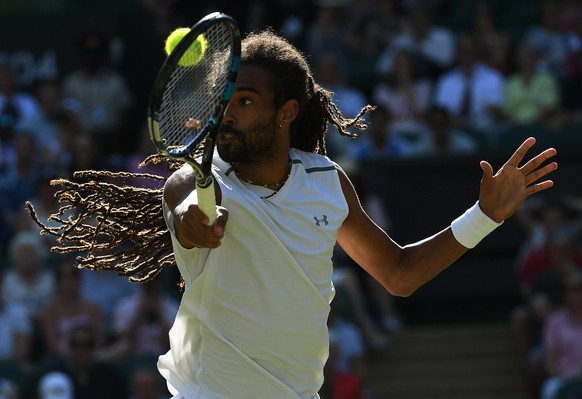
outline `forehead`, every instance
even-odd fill
[[[271,84],[271,77],[268,71],[261,67],[256,65],[247,65],[243,64],[240,68],[237,79],[235,88],[235,92],[247,91],[251,91],[263,96],[272,96],[273,92]]]

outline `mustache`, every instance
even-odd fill
[[[242,137],[243,136],[243,132],[236,129],[229,125],[224,125],[222,126],[221,127],[219,133],[229,133],[234,135],[238,137]]]

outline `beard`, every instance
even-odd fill
[[[217,144],[217,149],[220,157],[225,161],[231,163],[235,162],[244,163],[263,163],[271,158],[278,146],[277,136],[276,115],[264,121],[256,121],[245,131],[236,130],[231,125],[223,125],[220,132],[223,133],[230,133],[236,136],[238,140],[233,143],[225,145]]]

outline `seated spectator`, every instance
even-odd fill
[[[19,213],[24,207],[25,201],[35,197],[38,183],[44,168],[37,151],[38,149],[33,133],[25,131],[20,131],[15,134],[13,141],[14,158],[12,163],[8,164],[4,170],[0,171],[0,237],[5,233],[4,237],[10,237],[16,233]]]
[[[23,368],[29,364],[30,360],[30,349],[33,330],[32,324],[25,307],[20,304],[5,300],[3,293],[3,274],[0,269],[0,363],[12,363],[14,366],[19,365]]]
[[[24,124],[30,119],[36,118],[40,112],[40,108],[38,102],[34,96],[20,89],[17,83],[15,71],[9,63],[5,62],[0,62],[0,170],[2,165],[3,153],[9,146],[15,132],[21,129]]]
[[[81,269],[81,296],[87,300],[99,305],[104,322],[104,329],[107,342],[114,338],[113,323],[114,325],[114,310],[121,300],[136,294],[139,290],[138,284],[129,282],[126,278],[120,277],[117,273],[109,271],[94,271],[86,269]]]
[[[172,173],[168,171],[168,165],[164,162],[156,164],[150,163],[140,167],[140,163],[149,156],[157,152],[156,148],[150,137],[147,125],[143,125],[139,133],[139,138],[136,150],[126,158],[126,170],[133,173],[145,173],[165,177],[167,178]],[[153,189],[158,189],[163,187],[163,182],[149,179],[131,177],[127,180],[130,184],[139,187],[145,187]]]
[[[504,73],[508,72],[510,68],[510,61],[509,56],[512,44],[511,38],[504,30],[499,28],[496,23],[496,19],[499,14],[494,11],[491,3],[486,0],[480,0],[475,3],[472,17],[473,25],[473,29],[472,33],[474,38],[477,57],[480,61],[492,68]]]
[[[364,93],[360,90],[347,82],[347,61],[340,53],[324,52],[317,55],[315,59],[314,73],[319,84],[326,89],[333,92],[333,99],[343,114],[347,117],[354,118],[368,102]],[[345,155],[354,139],[332,132],[328,132],[327,139],[328,152],[335,158],[340,158]],[[331,124],[329,124],[328,129],[337,129]]]
[[[346,47],[346,43],[349,31],[347,22],[347,6],[350,0],[317,0],[314,2],[316,7],[314,20],[312,20],[307,28],[306,44],[306,50],[308,54],[316,55],[331,52],[343,54]]]
[[[378,106],[370,114],[370,124],[369,129],[365,133],[352,143],[349,152],[350,159],[355,161],[393,159],[409,157],[414,153],[414,147],[407,139],[399,135],[393,134],[391,127],[392,120],[392,116],[389,110],[382,106]]]
[[[343,288],[339,287],[336,297],[333,303],[328,322],[330,341],[330,354],[326,368],[327,376],[329,380],[329,399],[364,399],[365,395],[363,383],[365,370],[365,350],[364,341],[360,331],[354,322],[350,320],[351,298],[348,293],[343,291]]]
[[[129,399],[169,399],[169,396],[165,387],[164,380],[159,373],[157,369],[153,368],[143,367],[135,370],[131,376],[131,395]]]
[[[151,356],[156,357],[168,351],[169,345],[168,333],[174,321],[179,305],[176,301],[165,293],[165,278],[159,277],[149,282],[142,284],[137,294],[120,299],[114,312],[114,322],[113,326],[115,341],[107,352],[108,358],[116,358],[129,355],[143,357]]]
[[[532,390],[537,392],[544,375],[543,354],[543,328],[550,314],[563,305],[563,286],[565,277],[573,272],[582,271],[582,257],[571,230],[557,225],[550,233],[544,246],[531,251],[521,262],[519,272],[519,283],[524,302],[513,311],[512,321],[526,357],[528,368],[528,374]]]
[[[538,55],[536,50],[529,46],[522,46],[515,55],[517,70],[505,81],[504,90],[504,98],[502,108],[503,119],[513,126],[540,123],[550,123],[560,104],[558,80],[552,73],[538,69]]]
[[[103,32],[93,31],[80,35],[78,41],[79,59],[81,63],[80,67],[65,76],[63,80],[63,86],[64,96],[77,101],[80,111],[79,116],[83,130],[87,132],[95,139],[95,143],[99,146],[98,153],[104,156],[123,151],[128,146],[130,137],[124,131],[127,127],[130,112],[134,104],[133,94],[129,88],[125,77],[112,65],[110,57],[110,38]]]
[[[567,49],[566,32],[562,31],[560,24],[560,3],[552,0],[543,0],[538,3],[538,21],[527,29],[523,34],[522,43],[532,46],[539,51],[538,67],[549,72],[554,74],[560,78],[563,74],[563,70],[567,55]]]
[[[546,370],[549,377],[543,382],[541,399],[556,399],[562,387],[572,379],[582,380],[582,275],[579,271],[566,276],[564,283],[564,306],[550,314],[544,328],[544,352]],[[580,387],[576,394],[582,394],[582,387]]]
[[[425,156],[456,155],[476,153],[479,148],[477,142],[471,137],[453,125],[453,122],[448,110],[442,106],[433,105],[428,110],[426,116],[426,124],[428,127],[428,134],[420,137],[415,146],[415,155],[420,156]]]
[[[430,16],[428,6],[419,2],[415,2],[406,9],[405,26],[402,32],[398,34],[380,56],[377,67],[379,74],[386,75],[394,68],[394,58],[396,53],[404,49],[413,54],[414,62],[419,65],[421,75],[434,79],[452,66],[455,58],[455,36],[448,28],[434,24]]]
[[[82,297],[80,290],[81,271],[74,266],[74,259],[63,256],[55,266],[56,295],[41,309],[39,316],[41,330],[47,356],[61,357],[65,355],[68,347],[66,340],[68,330],[79,325],[90,326],[93,330],[96,348],[103,346],[104,328],[102,316],[99,305]]]
[[[504,77],[500,72],[480,62],[476,57],[475,44],[472,38],[468,36],[460,36],[457,43],[457,66],[441,76],[436,83],[433,102],[437,105],[447,108],[452,116],[455,126],[463,128],[464,127],[488,129],[495,125],[499,112],[503,103],[503,94]]]
[[[24,306],[29,317],[36,320],[41,307],[52,297],[55,291],[52,272],[44,268],[44,262],[49,254],[38,232],[22,232],[14,236],[10,242],[9,255],[9,265],[3,283],[3,295],[5,300]]]
[[[66,336],[67,348],[65,356],[46,363],[39,372],[39,381],[36,385],[38,391],[43,377],[54,372],[61,372],[65,374],[73,381],[74,399],[127,399],[126,384],[122,381],[120,373],[112,365],[100,361],[95,357],[96,337],[91,327],[82,325],[71,328]]]
[[[393,117],[392,128],[395,131],[402,131],[417,136],[421,136],[427,133],[426,128],[422,121],[423,116],[427,110],[431,101],[432,83],[428,78],[419,77],[412,55],[405,50],[401,50],[395,54],[393,71],[384,80],[375,87],[372,95],[373,103],[381,105],[389,109]]]

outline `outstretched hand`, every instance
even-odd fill
[[[481,161],[480,165],[483,171],[483,176],[480,187],[479,204],[483,212],[495,221],[500,222],[512,216],[526,198],[536,193],[547,189],[553,186],[553,181],[549,180],[540,181],[548,174],[557,169],[557,162],[545,162],[556,155],[556,150],[552,148],[547,149],[531,159],[522,166],[519,166],[528,152],[536,142],[535,138],[531,137],[525,140],[496,174],[491,165],[486,161]]]

